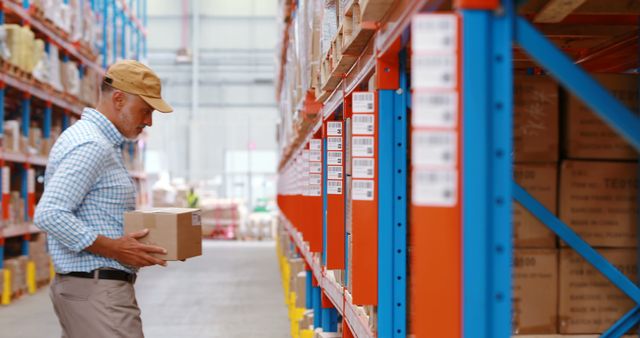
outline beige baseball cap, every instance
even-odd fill
[[[111,65],[107,70],[104,79],[105,82],[114,88],[130,94],[138,95],[143,100],[156,110],[165,113],[173,112],[173,108],[161,98],[161,80],[150,68],[139,62],[134,60],[122,60]]]

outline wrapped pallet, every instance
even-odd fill
[[[57,90],[61,91],[65,90],[62,84],[60,62],[58,49],[55,45],[51,44],[49,47],[48,60],[49,60],[48,64],[49,68],[49,84]]]
[[[80,96],[80,75],[78,67],[76,63],[71,61],[61,63],[61,71],[63,88],[66,93],[76,96]]]

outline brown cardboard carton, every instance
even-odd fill
[[[296,298],[296,308],[306,308],[306,277],[307,271],[302,271],[297,274],[295,286]]]
[[[566,110],[567,114],[566,135],[564,146],[568,157],[574,159],[638,159],[638,153],[617,133],[596,114],[582,103],[576,96],[569,94]],[[638,79],[637,75],[619,74],[593,74],[594,78],[622,103],[638,115]]]
[[[167,254],[154,256],[166,260],[179,260],[202,255],[202,241],[201,218],[199,209],[181,208],[149,208],[151,209],[139,210],[124,213],[125,233],[130,233],[142,230],[148,228],[150,233],[139,241],[146,244],[161,246],[167,250]]]
[[[293,259],[289,259],[290,271],[289,279],[290,291],[295,292],[296,282],[297,277],[300,272],[305,271],[305,263],[303,258],[291,258]]]
[[[514,249],[513,276],[513,334],[550,334],[557,333],[558,315],[558,249],[553,249]]]
[[[590,244],[597,247],[637,247],[636,233],[638,209],[637,201],[638,167],[635,163],[624,162],[564,161],[561,167],[561,172],[559,214],[561,219]]]
[[[313,310],[307,310],[306,312],[305,310],[303,317],[299,322],[299,326],[300,330],[306,330],[310,329],[313,330],[313,321],[314,315]]]
[[[559,331],[563,334],[571,334],[578,333],[589,334],[602,333],[633,307],[634,303],[601,274],[574,251],[569,248],[560,249],[559,317],[560,321]],[[637,273],[636,254],[636,249],[598,249],[599,253],[628,277],[635,281]]]
[[[526,190],[550,211],[557,216],[557,164],[553,163],[537,164],[515,164],[513,169],[515,181]],[[555,234],[525,208],[517,202],[514,202],[513,209],[513,220],[514,242],[515,247],[528,248],[556,248],[556,239]]]
[[[513,147],[515,162],[557,162],[559,157],[559,121],[558,86],[554,80],[545,76],[516,76],[514,83],[514,97],[513,108],[514,112]]]

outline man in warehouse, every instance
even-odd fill
[[[137,239],[144,237],[149,230],[123,235],[123,213],[135,209],[135,187],[123,163],[121,146],[126,139],[136,139],[145,128],[152,125],[153,110],[168,113],[173,109],[161,98],[161,81],[151,69],[136,61],[124,60],[114,64],[108,69],[101,85],[100,98],[96,108],[85,108],[79,121],[65,131],[59,138],[52,149],[45,175],[45,189],[36,210],[34,223],[49,235],[49,249],[55,268],[56,276],[51,286],[50,295],[63,332],[63,337],[74,338],[99,337],[143,337],[142,324],[133,286],[138,268],[155,265],[166,266],[166,262],[151,255],[167,253],[163,248],[141,244]]]

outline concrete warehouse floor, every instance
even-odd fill
[[[145,334],[146,338],[205,337],[266,337],[270,338],[289,337],[289,325],[278,268],[274,242],[230,242],[204,241],[203,246],[203,256],[183,262],[172,262],[167,268],[157,267],[143,269],[136,284],[137,299],[140,303]],[[60,329],[48,296],[48,288],[43,288],[35,295],[23,297],[6,307],[0,307],[0,337],[15,338],[60,337]]]

